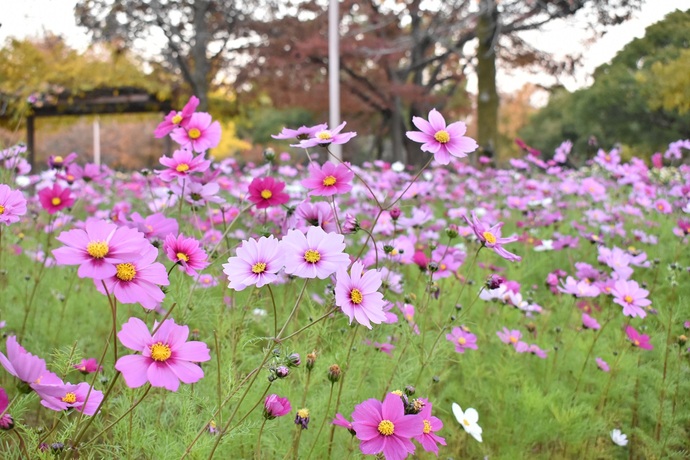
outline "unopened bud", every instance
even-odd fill
[[[328,376],[329,382],[330,380],[333,384],[339,381],[342,372],[340,366],[336,364],[334,364],[329,367]]]
[[[390,215],[393,220],[395,221],[399,218],[401,214],[401,210],[397,207],[393,207],[389,212]]]

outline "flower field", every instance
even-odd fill
[[[407,134],[429,157],[423,168],[375,161],[355,166],[329,155],[329,145],[346,143],[355,136],[345,125],[287,128],[273,137],[285,142],[285,153],[266,152],[263,164],[241,164],[231,159],[217,163],[205,155],[221,138],[219,122],[197,111],[194,97],[183,110],[171,112],[152,135],[172,138],[178,149],[155,170],[124,174],[86,162],[76,154],[52,156],[47,171],[31,174],[22,145],[0,150],[0,313],[4,345],[0,346],[0,449],[3,458],[265,459],[426,458],[687,458],[690,453],[690,368],[686,330],[690,329],[688,236],[690,231],[690,168],[681,163],[690,141],[675,141],[649,165],[637,158],[622,159],[619,150],[601,151],[582,169],[569,168],[570,142],[545,155],[522,143],[524,158],[510,160],[510,169],[494,169],[484,158],[474,167],[467,158],[477,147],[462,122],[447,122],[437,110],[413,121],[418,130]]]

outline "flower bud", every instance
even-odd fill
[[[296,367],[300,366],[301,362],[301,358],[299,354],[297,353],[293,353],[288,356],[287,361],[288,359],[288,366],[295,367]]]
[[[457,237],[459,234],[457,225],[453,224],[450,224],[445,230],[446,235],[449,239],[453,239]]]
[[[279,378],[284,378],[288,376],[290,372],[289,368],[286,366],[278,366],[275,370],[275,375]]]
[[[397,206],[391,209],[390,209],[389,213],[391,217],[394,221],[397,221],[401,214],[401,210]]]
[[[499,287],[506,282],[505,278],[499,275],[495,274],[491,274],[486,280],[485,286],[489,289],[491,290],[499,288]]]
[[[688,340],[687,336],[683,335],[679,335],[677,339],[677,343],[682,346],[685,345]]]
[[[315,350],[310,353],[307,354],[307,358],[306,365],[307,369],[311,371],[314,367],[317,356],[317,354]]]
[[[333,384],[339,381],[341,374],[341,369],[339,365],[335,364],[334,364],[329,367],[328,376],[329,382],[330,380]]]

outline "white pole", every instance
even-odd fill
[[[330,0],[329,7],[329,68],[328,72],[329,76],[329,125],[331,129],[334,128],[340,124],[340,97],[339,74],[339,19],[338,4],[339,0]],[[336,158],[342,159],[342,152],[341,145],[330,145],[330,150]]]
[[[101,162],[100,139],[100,134],[99,117],[96,117],[93,123],[93,160],[96,165],[100,166]]]

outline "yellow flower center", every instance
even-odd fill
[[[64,161],[63,157],[61,156],[55,156],[53,159],[53,163],[63,163]]]
[[[308,418],[310,413],[308,409],[306,408],[304,408],[297,411],[297,415],[301,418],[304,419]]]
[[[380,434],[386,436],[391,436],[394,432],[394,424],[389,420],[382,420],[378,425],[377,429]]]
[[[424,425],[423,432],[424,434],[428,434],[433,430],[429,421],[425,419],[424,421],[423,419]]]
[[[0,205],[0,215],[4,214],[5,208],[3,205]]]
[[[179,172],[185,172],[189,170],[190,168],[188,164],[184,163],[181,163],[176,166],[176,171]]]
[[[441,131],[437,131],[434,135],[434,139],[438,142],[442,144],[448,143],[450,140],[450,134],[445,130],[439,130]]]
[[[180,123],[181,122],[183,117],[178,113],[171,119],[172,123],[176,125]]]
[[[464,425],[469,427],[471,425],[469,421],[467,419],[463,419],[463,423]]]
[[[459,337],[457,340],[458,344],[463,345],[465,345],[467,341],[466,340],[464,337]]]
[[[640,344],[639,340],[634,340],[633,343],[635,346],[639,346]]]
[[[306,262],[314,264],[320,261],[321,257],[320,253],[317,251],[312,249],[308,249],[304,254],[304,258]]]
[[[665,207],[661,204],[658,204],[657,207],[659,210],[663,210],[664,208]]]
[[[271,191],[267,189],[266,189],[262,191],[261,192],[260,194],[263,199],[270,199],[272,196],[273,195]]]
[[[606,162],[611,161],[611,159],[610,155],[605,155],[605,160],[608,161]]]
[[[252,272],[255,274],[260,274],[266,271],[266,263],[262,262],[256,262],[252,267]]]
[[[69,392],[62,398],[61,399],[62,401],[69,404],[74,404],[76,401],[76,397],[75,393],[71,392]]]
[[[336,179],[334,176],[330,175],[326,177],[325,177],[322,182],[324,186],[332,186],[336,184]]]
[[[55,197],[51,199],[51,202],[53,206],[57,206],[61,204],[62,201],[61,200],[59,197]]]
[[[321,140],[328,140],[332,139],[332,134],[328,131],[322,131],[320,132],[315,136]]]
[[[194,140],[199,138],[201,135],[201,134],[200,130],[196,128],[193,128],[189,130],[188,133],[189,138],[194,139]]]
[[[109,247],[107,243],[103,241],[93,241],[87,244],[87,253],[91,256],[97,259],[101,259],[105,257],[108,253]]]
[[[350,293],[350,298],[352,303],[357,305],[361,304],[363,300],[363,296],[361,292],[357,289],[352,289]]]
[[[511,336],[510,335],[509,340],[511,343],[515,343],[518,342],[518,338],[513,336]]]
[[[156,361],[162,362],[165,361],[171,357],[171,350],[169,346],[160,342],[158,342],[150,346],[151,358]]]
[[[137,272],[135,266],[131,263],[122,263],[116,265],[116,277],[123,281],[129,281],[133,280]]]
[[[496,242],[496,237],[491,232],[487,231],[486,231],[482,233],[482,234],[487,243],[491,244],[495,244]]]
[[[188,262],[189,260],[189,255],[188,257],[185,253],[179,252],[176,255],[177,259],[181,261]]]
[[[633,298],[629,295],[625,295],[627,296],[624,296],[624,301],[629,304],[631,304],[633,302]]]

